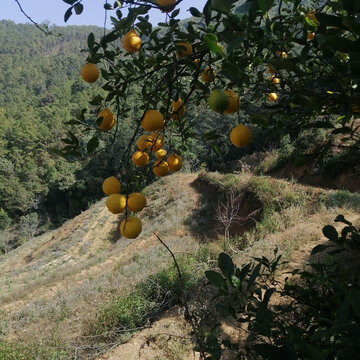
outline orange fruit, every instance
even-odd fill
[[[112,176],[104,180],[102,187],[104,193],[107,195],[115,194],[119,192],[120,190],[120,183],[118,179],[116,177]]]
[[[161,160],[165,158],[167,154],[167,151],[163,149],[161,149],[157,151],[156,150],[155,155],[156,159]]]
[[[178,119],[185,113],[186,107],[183,103],[181,98],[180,98],[175,102],[174,100],[171,104],[171,111],[170,118],[173,119]]]
[[[151,142],[148,148],[152,151],[155,152],[161,149],[163,144],[163,137],[157,132],[155,132],[150,135],[151,141]]]
[[[278,97],[276,93],[270,93],[268,97],[268,100],[272,102],[276,101]]]
[[[134,239],[139,236],[142,230],[142,226],[141,222],[138,218],[134,217],[128,217],[128,218],[122,221],[120,225],[120,231],[122,236],[129,239]]]
[[[149,143],[151,146],[151,140],[152,142],[151,136],[147,134],[144,134],[139,137],[137,141],[137,146],[140,151],[144,151],[147,147],[148,149]]]
[[[183,163],[182,159],[179,155],[175,154],[171,154],[166,160],[171,170],[171,171],[175,172],[179,171],[182,167]]]
[[[280,79],[275,77],[275,75],[273,75],[270,77],[270,81],[271,80],[273,84],[279,84],[280,83]]]
[[[223,90],[219,89],[214,89],[210,94],[209,98],[208,99],[208,104],[210,108],[214,111],[222,114],[228,107],[229,105],[229,98],[228,96]]]
[[[229,104],[227,108],[225,109],[223,113],[226,114],[234,113],[238,111],[240,103],[239,98],[239,97],[234,91],[230,90],[224,90],[225,94],[227,95],[229,100]]]
[[[215,77],[216,74],[214,70],[209,67],[211,66],[207,66],[203,71],[201,75],[202,80],[207,83],[209,83],[213,81]]]
[[[156,4],[158,5],[162,12],[171,12],[175,7],[176,0],[156,0]]]
[[[192,46],[190,43],[183,41],[181,41],[176,43],[177,48],[176,55],[179,58],[183,58],[188,56],[192,54]]]
[[[197,67],[200,62],[200,59],[196,58],[198,59],[194,59],[193,62]]]
[[[155,133],[149,134],[145,134],[139,137],[137,141],[137,146],[139,150],[144,151],[145,149],[149,149],[153,151],[156,151],[162,148],[163,139],[156,131]]]
[[[123,47],[124,47],[127,52],[135,52],[139,50],[141,46],[141,39],[134,29],[132,29],[126,34],[124,36],[122,40]]]
[[[283,51],[284,52],[278,51],[276,53],[277,55],[283,57],[281,58],[286,58],[287,57],[287,53]]]
[[[241,124],[239,124],[239,125],[232,129],[231,133],[230,134],[230,140],[233,145],[237,147],[244,147],[248,145],[250,143],[252,136],[251,130],[247,127]]]
[[[130,194],[127,200],[127,205],[128,209],[132,212],[138,212],[142,210],[145,207],[146,203],[146,198],[143,194],[139,193],[133,193],[131,194]]]
[[[118,214],[121,213],[125,210],[126,206],[126,197],[120,194],[110,194],[106,200],[106,205],[109,211],[114,214]]]
[[[307,35],[307,39],[308,41],[312,41],[314,39],[315,35],[316,34],[312,32],[308,32]]]
[[[153,169],[153,171],[156,176],[161,177],[168,175],[169,171],[170,173],[170,168],[167,162],[162,160],[157,160],[159,161],[155,162]]]
[[[140,151],[136,151],[132,156],[132,162],[138,167],[143,167],[147,165],[149,161],[149,156],[147,153]]]
[[[107,108],[106,108],[100,112],[97,117],[98,119],[101,117],[102,117],[102,121],[100,125],[100,129],[104,131],[108,131],[112,129],[115,124],[115,116],[112,112],[112,111]]]
[[[141,123],[141,125],[145,131],[151,132],[159,129],[164,125],[165,121],[163,116],[159,111],[155,110],[147,110]]]
[[[96,64],[90,63],[88,63],[84,65],[81,70],[81,76],[84,81],[88,83],[92,83],[96,82],[99,77],[99,70]]]

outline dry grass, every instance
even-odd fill
[[[194,187],[195,174],[180,174],[162,179],[144,190],[149,204],[140,215],[144,224],[144,231],[137,240],[125,240],[119,236],[118,227],[121,217],[108,213],[104,206],[104,200],[56,230],[45,234],[1,257],[0,268],[0,357],[6,352],[18,354],[5,360],[22,359],[19,354],[25,353],[26,344],[30,344],[33,352],[42,341],[47,353],[36,350],[38,355],[28,352],[26,360],[73,358],[75,353],[79,354],[79,347],[90,342],[84,338],[84,328],[95,319],[96,312],[114,299],[132,291],[138,283],[168,266],[171,258],[152,233],[157,232],[176,254],[193,253],[199,250],[200,233],[192,231],[194,227],[206,227],[212,222],[211,213],[206,210],[214,207],[218,198],[214,194],[223,194],[231,188],[251,193],[262,204],[262,215],[251,229],[231,239],[231,245],[239,251],[234,256],[237,263],[247,262],[253,256],[271,256],[276,245],[287,260],[292,260],[293,254],[307,251],[312,244],[320,240],[322,226],[331,222],[340,211],[351,217],[359,205],[359,195],[340,193],[333,195],[320,189],[303,186],[290,182],[244,173],[240,175],[228,175],[201,173],[198,178],[209,187],[201,189]],[[159,335],[150,343],[160,345],[159,356],[177,359],[178,354],[189,349],[189,342],[166,341]],[[200,247],[199,259],[205,264],[214,258],[210,253],[221,251],[222,245],[218,240],[205,247]],[[96,340],[89,343],[96,347],[92,353],[102,353],[109,345]]]

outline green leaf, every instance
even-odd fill
[[[69,125],[84,125],[84,123],[78,120],[72,119],[74,120],[70,120],[64,123],[64,124]]]
[[[97,136],[93,136],[89,141],[87,144],[87,153],[91,153],[97,148],[99,144],[99,140]]]
[[[89,49],[92,50],[94,46],[95,42],[95,38],[93,33],[91,32],[88,36],[87,42],[88,46]]]
[[[202,15],[202,14],[199,10],[194,7],[190,7],[189,12],[190,10],[191,15],[195,17],[201,17]]]
[[[75,135],[70,131],[67,131],[72,141],[72,143],[76,145],[77,146],[79,145],[79,141]]]
[[[343,215],[339,214],[335,219],[334,221],[337,222],[341,222],[346,224],[350,226],[352,225],[352,223],[345,219]]]
[[[220,274],[214,271],[213,271],[207,270],[209,271],[205,271],[205,275],[209,282],[218,288],[223,290],[227,290],[228,289],[226,281]]]
[[[51,148],[50,147],[49,152],[62,157],[66,159],[66,155],[60,150],[55,148]]]
[[[180,13],[180,9],[178,9],[174,10],[171,14],[171,18],[175,18]]]
[[[325,237],[326,237],[330,240],[336,242],[338,241],[338,234],[336,230],[333,226],[329,225],[326,225],[323,229],[322,231]]]
[[[237,289],[240,287],[241,283],[240,279],[234,274],[231,277],[231,282],[233,286]]]
[[[218,257],[218,265],[223,274],[226,278],[230,279],[231,277],[234,273],[234,265],[232,260],[230,256],[225,253],[220,253]]]
[[[254,284],[256,280],[259,275],[261,267],[261,263],[259,263],[254,269],[249,279],[247,286],[247,290],[249,290],[253,284]]]
[[[323,251],[327,249],[328,247],[329,246],[322,245],[318,245],[314,247],[311,252],[311,255],[314,255]]]
[[[74,5],[74,8],[76,15],[80,15],[83,11],[84,7],[81,3],[78,3]]]
[[[233,5],[233,1],[231,0],[211,0],[211,8],[220,12],[227,14],[229,14]]]
[[[64,22],[66,23],[72,14],[72,8],[69,8],[65,13],[64,18]]]
[[[216,53],[221,54],[219,55],[225,56],[224,49],[218,42],[218,39],[216,35],[211,33],[207,34],[206,33],[203,37],[203,40],[208,49],[213,52]]]
[[[275,0],[257,0],[260,8],[263,13],[265,13],[269,11],[274,4]]]
[[[113,9],[111,5],[109,3],[105,3],[104,5],[104,9],[107,10],[112,10]]]

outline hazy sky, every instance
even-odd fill
[[[25,12],[35,21],[40,23],[46,20],[61,26],[65,25],[63,18],[65,11],[70,6],[61,0],[19,0]],[[72,25],[94,25],[103,26],[104,22],[104,10],[103,8],[104,0],[83,0],[84,10],[82,14],[78,16],[74,14],[68,21],[67,24]],[[1,6],[0,19],[7,19],[15,21],[17,23],[25,23],[30,21],[22,14],[15,0],[1,0]],[[191,16],[187,10],[192,6],[196,7],[201,11],[207,0],[184,0],[181,4],[179,18],[186,18]],[[164,21],[165,15],[158,10],[153,9],[150,14],[150,19],[153,24]],[[108,11],[109,15],[114,12]],[[112,4],[113,0],[108,2]]]

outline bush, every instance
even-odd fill
[[[323,228],[323,233],[333,244],[329,246],[319,245],[312,250],[313,255],[327,250],[326,254],[312,263],[310,269],[293,271],[292,276],[280,290],[274,274],[281,263],[281,257],[276,254],[273,260],[262,257],[240,268],[236,267],[229,256],[223,253],[219,255],[218,263],[221,273],[207,270],[206,278],[217,288],[222,307],[228,309],[240,328],[242,323],[248,324],[247,357],[258,356],[267,359],[287,359],[291,360],[308,359],[336,359],[343,360],[357,358],[360,347],[358,340],[360,332],[360,287],[358,281],[360,274],[359,262],[360,246],[360,229],[357,229],[341,215],[334,220],[346,224],[339,235],[333,226],[328,225]],[[221,348],[215,332],[211,332],[205,340],[207,351],[213,355],[212,359],[221,359]],[[243,350],[239,346],[228,341],[221,344],[226,347],[238,352],[239,356]],[[283,299],[280,305],[271,303],[271,298],[276,292]]]
[[[0,230],[4,230],[10,225],[11,221],[10,217],[8,215],[4,209],[0,208]]]
[[[128,294],[115,298],[107,305],[98,311],[96,318],[89,326],[89,331],[91,335],[97,335],[101,337],[106,341],[115,339],[121,333],[125,334],[130,333],[145,325],[148,321],[152,321],[155,317],[166,309],[180,301],[181,291],[177,272],[174,266],[172,264],[158,273],[149,277],[137,285],[135,290]],[[198,278],[194,270],[194,259],[190,257],[179,260],[179,265],[182,273],[185,296],[189,297],[197,284]]]

